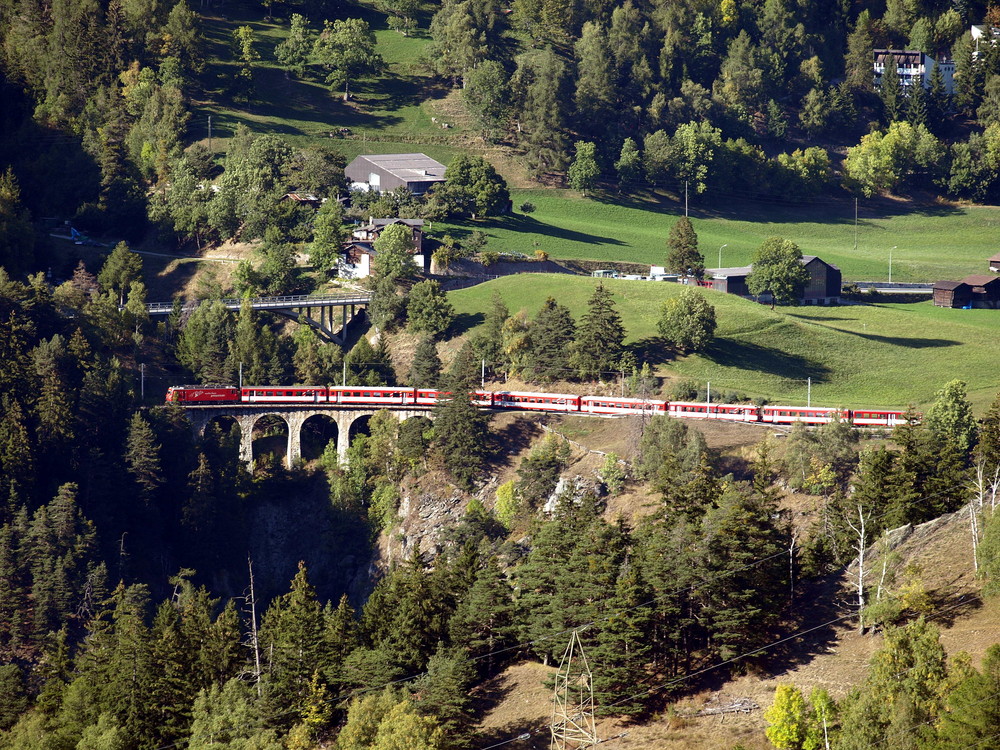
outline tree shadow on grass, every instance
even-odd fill
[[[511,214],[504,217],[485,222],[465,220],[452,222],[454,226],[462,228],[452,233],[456,235],[465,235],[476,229],[485,231],[492,228],[503,229],[520,233],[541,235],[552,238],[592,245],[606,245],[623,246],[627,244],[618,239],[580,232],[542,222],[523,214]],[[545,250],[544,244],[538,249]]]
[[[507,466],[512,464],[513,458],[529,447],[534,439],[538,438],[543,432],[537,422],[526,416],[517,416],[512,422],[501,428],[491,431],[493,464]]]
[[[648,363],[652,365],[661,365],[673,360],[675,356],[674,350],[661,335],[635,340],[626,347],[635,357],[639,363]]]
[[[960,345],[963,342],[945,339],[920,338],[912,337],[892,337],[863,333],[852,331],[846,331],[844,332],[875,342],[908,348],[922,349],[923,348],[940,348]]]
[[[826,382],[830,374],[830,369],[822,363],[806,357],[790,354],[780,350],[742,341],[725,338],[713,340],[703,355],[722,366],[755,371],[785,378],[804,380],[810,377],[814,383]]]
[[[474,328],[482,324],[485,320],[485,314],[480,312],[478,313],[461,313],[457,315],[449,328],[449,333],[451,337],[457,337],[462,335]]]
[[[753,223],[776,224],[790,223],[855,224],[854,200],[850,195],[815,197],[796,200],[783,197],[759,195],[716,194],[709,193],[693,197],[689,210],[691,218],[708,219],[724,219]],[[684,188],[683,184],[670,188],[644,189],[621,193],[611,190],[595,190],[590,197],[600,203],[679,216],[684,210]],[[949,216],[961,213],[961,208],[930,202],[912,202],[876,198],[863,200],[859,205],[858,227],[872,227],[872,221],[902,215],[933,217]]]

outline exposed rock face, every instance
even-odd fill
[[[472,496],[451,485],[443,474],[433,472],[414,482],[405,482],[400,488],[401,500],[397,515],[397,523],[381,539],[382,558],[380,563],[385,569],[409,557],[416,551],[427,560],[433,559],[445,545],[445,535],[462,521],[466,514],[468,504]],[[478,493],[480,497],[492,499],[495,493],[495,480],[491,480]]]
[[[605,489],[602,483],[595,477],[585,477],[578,475],[573,477],[561,476],[558,481],[554,490],[542,507],[543,512],[551,514],[557,510],[560,499],[565,495],[569,495],[574,503],[580,503],[585,496],[592,495],[599,498],[605,494]]]

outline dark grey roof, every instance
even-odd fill
[[[372,220],[368,226],[378,228],[398,223],[404,224],[411,227],[422,227],[424,223],[423,219],[382,218],[381,218],[377,218]]]
[[[897,66],[901,66],[905,65],[914,66],[920,65],[923,61],[923,53],[918,51],[883,49],[875,49],[873,52],[875,62],[884,65],[890,55],[894,57]]]
[[[802,264],[807,265],[814,260],[818,260],[823,263],[829,267],[839,271],[839,267],[823,260],[817,256],[813,255],[802,255]]]
[[[995,282],[1000,281],[1000,277],[993,275],[988,275],[976,274],[965,277],[962,281],[971,286],[984,286]]]
[[[404,181],[437,180],[444,180],[445,166],[422,153],[405,154],[363,155],[358,157],[378,166]]]
[[[752,264],[747,266],[709,269],[706,269],[705,273],[714,278],[727,278],[733,276],[744,276],[749,275],[752,271]],[[817,256],[813,255],[804,255],[801,259],[802,265],[807,265],[814,260],[818,260],[831,268],[840,271],[838,267],[823,260]]]

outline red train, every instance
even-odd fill
[[[755,423],[791,424],[797,422],[820,424],[829,423],[835,415],[858,426],[894,426],[904,421],[903,412],[887,410],[857,410],[815,407],[759,406],[752,404],[721,404],[698,402],[682,402],[565,394],[498,391],[474,391],[473,398],[476,405],[493,408],[564,413],[582,413],[616,415],[641,414],[666,414],[680,418],[711,419]],[[433,405],[449,394],[439,390],[407,387],[256,386],[243,388],[207,385],[203,386],[173,386],[168,389],[166,402],[191,405],[236,404],[331,404],[396,407]]]

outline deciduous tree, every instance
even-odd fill
[[[678,295],[667,300],[663,305],[658,326],[659,333],[672,346],[683,353],[703,351],[712,341],[716,326],[715,309],[707,300],[704,294],[692,288],[686,288]]]
[[[755,251],[752,261],[752,270],[746,281],[749,292],[757,297],[768,292],[771,296],[771,306],[773,310],[775,303],[796,304],[809,280],[809,272],[802,263],[802,255],[797,245],[789,240],[779,237],[770,237]]]

